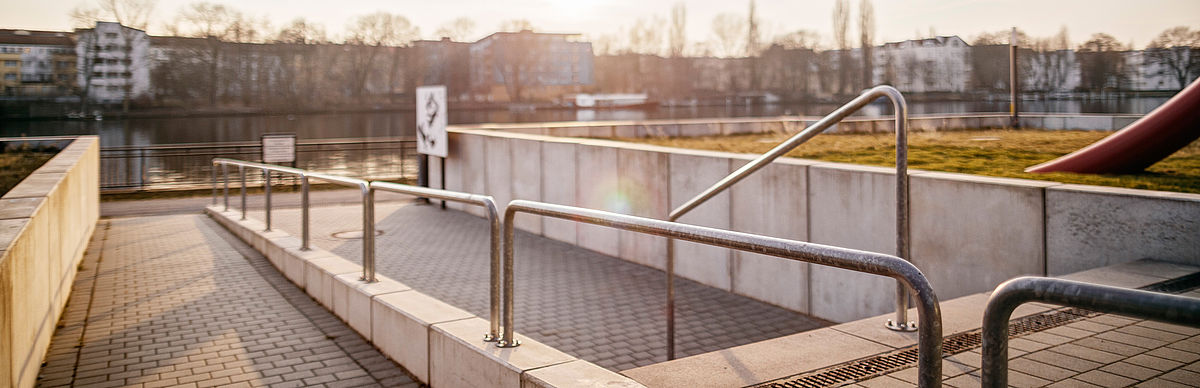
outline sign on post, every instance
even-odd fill
[[[294,163],[296,159],[296,134],[265,134],[261,136],[262,150],[262,159],[263,163]]]
[[[416,115],[417,149],[419,153],[446,158],[448,151],[448,138],[446,130],[447,123],[446,90],[445,86],[425,86],[416,88]]]

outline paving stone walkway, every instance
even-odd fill
[[[518,332],[570,354],[615,371],[666,361],[664,272],[535,235],[517,231],[515,325]],[[486,319],[488,315],[488,224],[484,219],[454,210],[441,210],[436,206],[395,203],[376,206],[377,227],[385,232],[376,239],[377,272]],[[685,357],[818,328],[831,323],[680,278],[676,283],[677,307],[677,357]],[[356,262],[361,262],[361,240],[348,240],[332,237],[333,233],[360,229],[361,206],[331,206],[312,209],[312,244]],[[274,228],[300,236],[298,208],[273,211]],[[263,220],[262,211],[251,211],[248,217]]]
[[[277,273],[270,263],[206,216],[195,214],[103,220],[98,226],[40,374],[37,385],[48,387],[71,386],[103,387],[314,386],[341,387],[361,386],[412,387],[418,386],[403,369],[380,354],[352,330]]]

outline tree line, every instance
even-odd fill
[[[356,17],[337,40],[321,25],[300,17],[275,28],[264,18],[255,18],[223,4],[199,2],[182,7],[166,25],[170,37],[155,37],[152,79],[154,104],[185,105],[199,104],[307,108],[338,104],[395,103],[417,85],[430,82],[452,83],[451,96],[469,96],[466,70],[447,71],[435,78],[423,73],[438,64],[422,63],[435,56],[414,45],[421,38],[420,29],[403,16],[381,11]],[[826,45],[821,34],[805,28],[768,37],[757,14],[755,0],[749,0],[746,13],[722,13],[713,17],[709,38],[689,40],[686,31],[688,10],[683,2],[674,4],[667,15],[637,19],[613,35],[587,36],[594,48],[597,92],[647,92],[661,99],[680,99],[745,92],[768,91],[797,99],[851,94],[874,83],[889,83],[902,78],[932,81],[937,77],[919,74],[927,69],[909,59],[876,54],[874,9],[870,0],[859,0],[856,12],[849,0],[835,0],[832,16],[832,46]],[[1071,45],[1065,28],[1055,36],[1038,38],[1018,33],[1022,72],[1034,76],[1023,79],[1028,90],[1060,90],[1078,70],[1078,89],[1092,91],[1119,90],[1131,80],[1125,53],[1133,48],[1106,34],[1096,34],[1080,45]],[[1200,31],[1177,26],[1165,31],[1142,52],[1147,59],[1182,85],[1200,73]],[[1007,91],[1007,32],[983,33],[971,40],[969,89],[980,92]],[[98,20],[114,20],[126,26],[145,30],[154,0],[98,0],[97,7],[79,7],[71,14],[82,27]],[[471,19],[459,18],[439,26],[435,34],[458,42],[469,38],[477,27]],[[534,29],[527,20],[506,20],[498,27],[502,32]],[[442,65],[465,67],[465,63],[450,64],[444,57]],[[132,99],[126,87],[125,106]],[[857,37],[849,32],[855,25]]]

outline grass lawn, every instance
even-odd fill
[[[975,131],[915,132],[909,135],[909,166],[916,169],[1094,185],[1193,193],[1200,193],[1200,141],[1195,142],[1138,174],[1100,175],[1065,173],[1034,174],[1023,172],[1025,168],[1065,155],[1110,135],[1112,132],[1089,131],[1005,130],[979,130]],[[873,134],[820,134],[786,155],[791,157],[867,165],[894,166],[895,154],[894,133]],[[627,141],[674,147],[742,153],[761,154],[786,139],[786,135],[747,135],[683,138],[619,139]]]
[[[2,196],[14,187],[28,175],[34,171],[54,156],[57,152],[18,151],[13,152],[6,152],[0,153],[0,196]]]

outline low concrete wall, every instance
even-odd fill
[[[375,283],[361,282],[362,267],[358,264],[318,248],[302,252],[299,239],[279,231],[264,232],[265,225],[256,219],[240,220],[240,212],[220,210],[213,205],[205,211],[219,223],[260,252],[291,281],[340,318],[387,356],[401,365],[423,383],[438,387],[508,387],[513,388],[552,387],[642,387],[631,379],[571,356],[517,333],[522,343],[520,347],[503,349],[482,340],[490,328],[487,321],[383,276]]]
[[[685,137],[756,133],[793,133],[817,122],[821,117],[779,116],[774,117],[718,118],[662,120],[528,123],[514,124],[482,124],[457,126],[463,129],[495,130],[516,133],[567,137],[600,138]],[[1020,116],[1020,123],[1023,128],[1065,129],[1109,131],[1119,130],[1141,117],[1141,115],[1117,114],[1078,114],[1072,115],[1027,113]],[[969,113],[953,115],[910,115],[908,125],[912,131],[927,131],[1005,128],[1010,126],[1010,116],[1002,113]],[[885,116],[876,118],[850,118],[835,125],[831,132],[854,133],[893,132],[894,118]]]
[[[0,199],[0,386],[32,387],[58,320],[68,298],[76,273],[99,216],[99,139],[94,136],[83,136],[75,139],[61,151]]]
[[[1200,265],[1200,195],[1067,185],[1050,182],[986,177],[912,170],[910,174],[912,260],[930,280],[940,298],[947,299],[992,290],[999,282],[1020,275],[1056,275],[1146,258]],[[669,148],[603,140],[561,138],[501,131],[451,129],[451,151],[447,160],[447,182],[478,182],[453,188],[504,198],[536,198],[516,194],[518,190],[539,195],[542,201],[664,219],[670,210],[755,156]],[[857,249],[895,254],[895,169],[782,158],[681,218],[682,222]],[[679,276],[838,323],[885,313],[893,308],[894,281],[888,278],[676,241],[676,271]],[[666,250],[665,239],[561,220],[546,219],[516,225],[522,229],[643,265],[662,269]],[[511,177],[519,169],[521,185],[540,184],[537,190],[490,176]],[[520,159],[538,154],[542,162],[536,166]],[[522,144],[521,157],[503,158],[514,154],[512,144]]]

